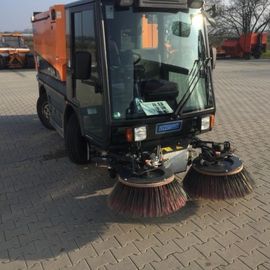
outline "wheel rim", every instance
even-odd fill
[[[49,104],[47,103],[46,102],[43,106],[42,112],[45,118],[48,120],[50,119],[50,113]]]

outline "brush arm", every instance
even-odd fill
[[[215,163],[223,160],[227,157],[231,155],[232,155],[231,146],[230,142],[226,141],[222,143],[210,141],[204,141],[197,138],[194,138],[191,144],[194,149],[201,149],[201,153],[200,155],[202,160],[206,162]]]

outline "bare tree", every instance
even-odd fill
[[[215,35],[224,36],[238,37],[242,34],[246,34],[252,32],[262,32],[270,28],[270,0],[233,0],[229,1],[215,0],[210,0],[206,3],[217,4],[219,12],[217,18],[217,28],[213,31]]]

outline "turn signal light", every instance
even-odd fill
[[[134,138],[134,136],[133,129],[131,128],[127,128],[126,131],[126,140],[129,142],[133,142]]]
[[[214,129],[213,128],[215,124],[215,115],[211,115],[210,118],[210,129]]]

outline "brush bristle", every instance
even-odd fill
[[[239,198],[244,197],[252,192],[254,183],[248,172],[244,169],[239,173],[233,175],[221,176],[214,176],[204,175],[198,172],[191,167],[191,168],[185,177],[183,183],[184,188],[188,195],[193,199],[200,199],[198,198],[208,199],[221,200]]]
[[[165,216],[171,214],[175,212],[181,208],[186,205],[187,198],[186,194],[182,188],[180,183],[176,180],[175,180],[169,184],[163,186],[157,187],[147,187],[143,188],[133,187],[127,186],[120,182],[117,182],[109,198],[109,205],[112,209],[121,214],[126,214],[130,215],[134,217],[158,217]]]

